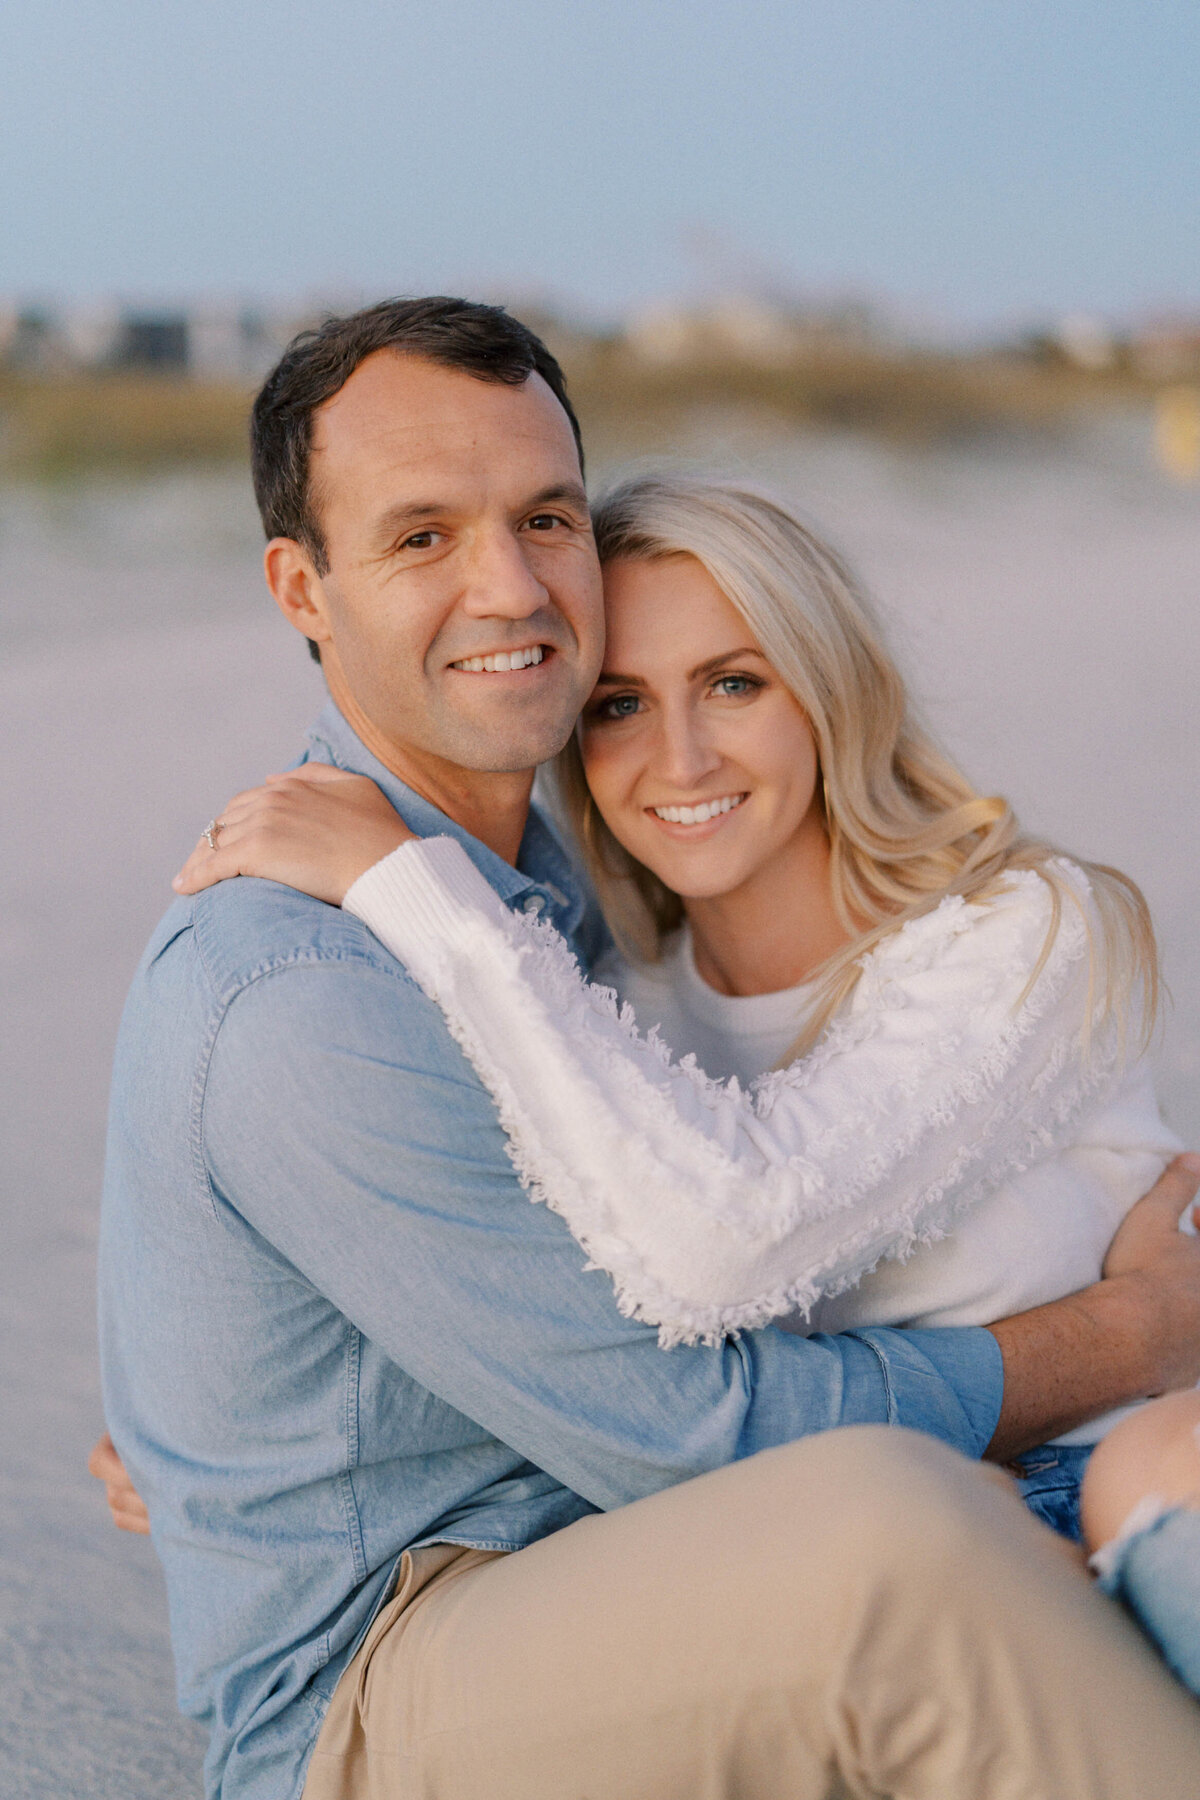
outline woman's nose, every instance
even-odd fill
[[[720,751],[689,713],[679,717],[664,720],[660,743],[660,776],[680,791],[692,791],[717,770],[722,762]]]

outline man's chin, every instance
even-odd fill
[[[476,724],[448,734],[446,742],[440,752],[444,760],[470,771],[495,774],[528,772],[557,755],[569,738],[575,722],[573,715],[567,722],[541,726],[537,721],[521,721],[518,728],[485,730]]]

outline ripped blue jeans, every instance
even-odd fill
[[[1131,1519],[1122,1534],[1091,1560],[1101,1589],[1124,1606],[1152,1642],[1176,1677],[1193,1693],[1200,1696],[1200,1511],[1188,1508],[1154,1509],[1152,1504]],[[1027,1452],[1013,1465],[1028,1510],[1061,1536],[1080,1542],[1080,1491],[1092,1446],[1046,1446]]]
[[[1200,1511],[1185,1506],[1156,1510],[1152,1500],[1132,1517],[1118,1538],[1091,1559],[1102,1589],[1127,1607],[1178,1679],[1195,1694],[1200,1695]]]

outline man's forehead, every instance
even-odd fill
[[[502,451],[514,461],[543,458],[577,462],[576,448],[568,417],[545,381],[535,373],[519,386],[490,381],[409,355],[385,349],[363,360],[341,389],[314,414],[312,450],[328,477],[340,463],[383,463],[398,471],[484,460]]]

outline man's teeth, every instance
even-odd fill
[[[666,822],[689,824],[703,823],[720,814],[727,813],[740,805],[747,795],[744,793],[723,797],[693,806],[675,806],[653,807],[654,814]]]
[[[451,664],[454,668],[468,672],[496,672],[516,670],[540,663],[543,659],[543,648],[539,645],[510,652],[502,652],[484,657],[467,658]]]

